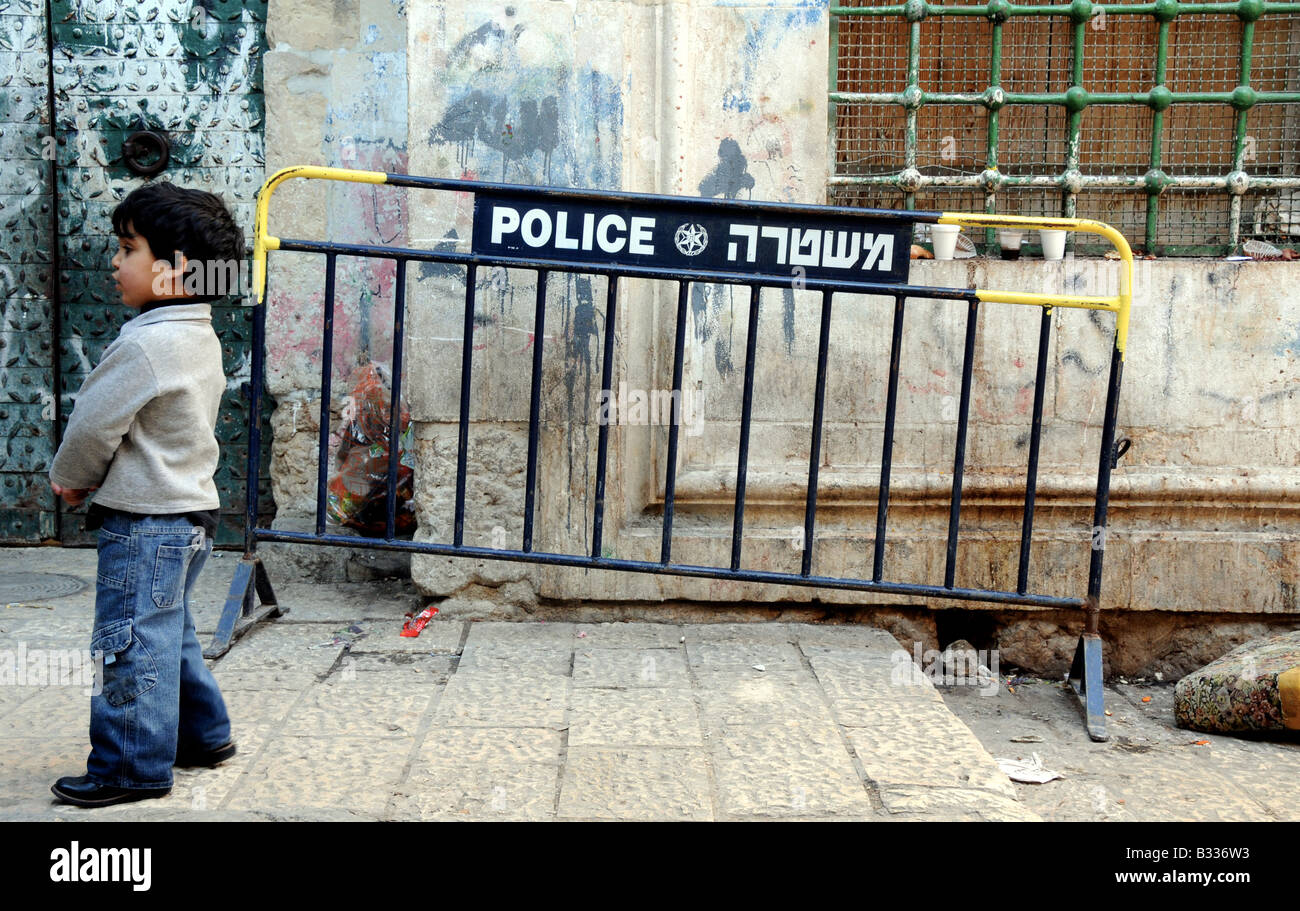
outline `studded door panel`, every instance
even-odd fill
[[[144,130],[166,136],[171,159],[156,179],[219,193],[230,205],[251,239],[255,192],[264,178],[262,64],[266,3],[235,0],[149,3],[88,0],[53,0],[51,67],[55,93],[59,259],[60,344],[58,361],[62,420],[71,412],[79,385],[130,314],[118,301],[112,285],[110,260],[116,247],[108,214],[121,198],[147,180],[130,168],[122,146],[131,135]],[[216,478],[224,509],[219,543],[242,541],[247,414],[243,387],[248,378],[250,315],[238,295],[213,306],[214,325],[222,341],[228,384],[217,428],[223,454]],[[85,541],[83,509],[63,515],[62,540],[66,543]]]

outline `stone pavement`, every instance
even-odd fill
[[[1106,688],[1109,742],[1099,744],[1078,736],[1079,714],[1056,682],[1031,681],[990,700],[979,699],[962,687],[945,688],[945,701],[996,757],[1027,758],[1037,753],[1043,765],[1064,777],[1043,785],[1016,784],[1022,804],[1046,821],[1292,821],[1300,819],[1300,737],[1286,734],[1256,738],[1207,734],[1180,728],[1174,724],[1173,685],[1140,685],[1117,683]]]
[[[89,700],[85,681],[31,680],[32,655],[47,658],[86,648],[93,612],[93,584],[77,594],[23,600],[0,613],[0,657],[26,655],[30,679],[0,685],[0,820],[412,819],[469,820],[995,820],[1163,818],[1296,819],[1300,746],[1216,739],[1186,762],[1157,748],[1200,736],[1164,730],[1156,713],[1136,712],[1121,692],[1107,691],[1108,704],[1122,704],[1115,742],[1091,744],[1069,696],[1048,682],[982,697],[974,687],[951,687],[955,713],[922,675],[899,674],[898,644],[885,632],[853,625],[512,622],[433,621],[417,639],[398,636],[404,614],[423,605],[409,585],[395,582],[276,586],[290,613],[253,631],[213,666],[231,710],[240,755],[214,770],[179,770],[169,797],[90,812],[54,803],[47,789],[57,776],[83,772]],[[57,548],[0,548],[0,585],[17,573],[60,573],[93,583],[95,551]],[[218,552],[204,571],[194,607],[203,641],[215,625],[238,556]],[[1068,779],[1043,785],[1015,785],[997,768],[989,749],[1004,757],[1033,748]],[[1045,739],[1031,746],[1008,742],[1020,729]],[[1250,783],[1262,763],[1268,786]]]

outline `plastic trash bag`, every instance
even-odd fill
[[[383,536],[386,531],[387,485],[390,444],[390,381],[387,369],[368,363],[358,368],[352,379],[353,390],[342,411],[343,430],[336,456],[337,471],[329,481],[327,491],[327,514],[332,521],[372,536]],[[411,534],[416,526],[413,501],[413,446],[409,412],[403,400],[400,409],[400,431],[398,437],[398,463],[396,479],[395,534]]]

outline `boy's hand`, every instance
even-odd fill
[[[68,505],[74,507],[81,505],[86,499],[90,493],[99,488],[93,487],[82,489],[73,489],[64,487],[52,482],[51,487],[56,496],[61,496]]]

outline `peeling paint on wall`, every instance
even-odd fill
[[[524,36],[537,40],[532,25],[520,22],[508,28],[490,20],[457,40],[446,60],[447,106],[444,114],[428,133],[429,144],[452,144],[460,171],[510,183],[617,189],[621,180],[620,132],[622,120],[622,95],[618,81],[589,67],[574,67],[562,60],[550,65],[527,64],[519,45]],[[561,48],[562,41],[543,35],[542,41]]]
[[[752,191],[756,182],[748,171],[747,160],[738,143],[731,137],[722,140],[718,149],[718,163],[700,183],[698,189],[700,196],[736,199],[742,191]]]

